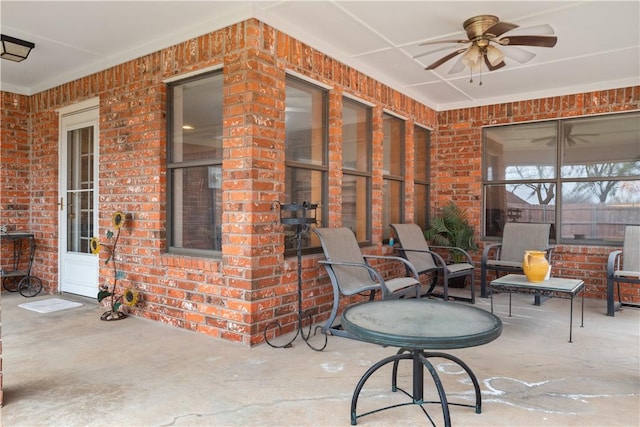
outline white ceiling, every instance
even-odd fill
[[[29,95],[240,21],[255,17],[439,111],[451,109],[597,90],[640,85],[640,1],[285,1],[0,1],[1,33],[36,43],[28,59],[20,63],[0,60],[0,89]],[[559,40],[555,48],[526,48],[537,56],[523,65],[505,58],[507,67],[482,75],[483,85],[478,85],[478,75],[471,84],[468,70],[452,75],[448,73],[455,59],[432,71],[424,71],[425,66],[456,49],[455,45],[419,46],[422,42],[440,39],[467,39],[461,24],[466,19],[479,14],[493,14],[522,28],[545,24],[552,26]],[[414,55],[447,46],[452,48],[416,59]]]

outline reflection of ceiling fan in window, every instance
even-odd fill
[[[562,130],[564,138],[563,138],[566,142],[567,146],[572,147],[580,143],[591,143],[587,138],[593,136],[597,136],[601,134],[595,133],[588,133],[574,134],[572,133],[573,125],[569,124],[565,124]],[[556,136],[545,137],[535,138],[531,140],[533,143],[540,144],[544,144],[548,146],[553,146],[556,142]]]

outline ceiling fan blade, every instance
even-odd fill
[[[526,50],[515,46],[507,46],[501,49],[505,56],[516,61],[520,63],[525,63],[533,59],[537,55],[534,53]]]
[[[459,49],[447,55],[435,62],[425,68],[425,70],[432,70],[438,67],[456,56],[466,51],[466,49]]]
[[[454,39],[451,39],[447,40],[440,40],[432,41],[421,43],[418,45],[421,46],[430,45],[444,43],[470,43],[470,40],[464,40],[458,39],[452,40]]]
[[[570,138],[574,140],[576,142],[586,143],[588,144],[592,142],[585,138],[585,136],[594,136],[598,134],[582,134],[580,135],[573,135],[568,138]]]
[[[531,142],[534,143],[547,143],[550,141],[555,141],[555,137],[553,136],[549,136],[545,137],[540,137],[531,139]]]
[[[451,46],[446,46],[437,49],[428,51],[414,56],[411,58],[416,59],[422,57],[438,52],[446,50],[449,50],[453,47]]]
[[[518,25],[513,24],[506,22],[498,22],[486,30],[482,35],[488,34],[492,34],[495,38],[507,32],[518,28]]]
[[[502,61],[494,66],[493,64],[492,66],[486,55],[484,57],[485,66],[486,65],[490,72],[501,68],[505,66],[506,64]]]
[[[529,35],[533,34],[538,35],[554,35],[554,31],[552,27],[548,24],[541,24],[539,25],[529,26],[523,27],[519,27],[509,32],[509,35]]]
[[[464,62],[462,60],[462,56],[458,58],[458,59],[454,64],[452,68],[449,70],[448,74],[456,74],[464,70],[465,68]]]
[[[542,47],[554,47],[557,42],[557,36],[542,36],[524,35],[522,36],[505,37],[497,41],[498,43],[504,46],[520,45]]]

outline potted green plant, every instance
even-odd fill
[[[453,202],[443,207],[439,213],[430,221],[430,225],[425,231],[425,236],[426,240],[435,246],[443,246],[460,248],[468,252],[477,250],[478,248],[474,236],[474,229],[468,219],[467,211],[461,208]],[[464,254],[459,251],[454,250],[450,250],[450,259],[454,262],[467,262]],[[456,287],[465,287],[465,277],[459,277],[461,283],[456,283],[455,279],[449,282],[449,286]]]

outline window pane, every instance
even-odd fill
[[[640,224],[640,180],[635,181],[605,181],[583,182],[565,182],[562,186],[563,201],[562,208],[562,238],[569,239],[622,242],[625,224]]]
[[[343,168],[369,172],[370,171],[371,147],[371,135],[370,108],[349,99],[344,99],[343,106],[343,126],[342,130],[343,138]]]
[[[544,122],[487,128],[484,131],[484,173],[486,181],[499,181],[549,179],[555,178],[556,172],[556,122]]]
[[[221,251],[222,177],[221,163],[223,158],[222,135],[222,114],[223,80],[222,71],[169,84],[168,89],[170,103],[169,108],[168,169],[167,173],[170,205],[168,212],[169,223],[168,244],[170,248],[209,251]]]
[[[640,176],[640,114],[633,113],[592,118],[577,119],[563,123],[564,143],[564,148],[562,174],[562,178],[596,178]]]
[[[503,227],[506,222],[543,223],[555,224],[556,194],[555,184],[527,183],[523,184],[491,185],[485,186],[484,204],[485,208],[485,236],[501,236]]]
[[[289,204],[293,203],[300,204],[306,202],[319,205],[315,212],[315,216],[318,227],[322,227],[322,192],[324,177],[324,172],[315,170],[287,167],[285,177],[285,187],[290,190],[285,194],[285,203]],[[285,249],[293,249],[297,248],[296,235],[297,225],[289,226],[285,226]],[[314,233],[305,232],[302,238],[302,247],[319,246],[320,242]]]
[[[429,199],[428,195],[429,187],[428,185],[420,184],[415,184],[414,188],[415,194],[415,220],[414,222],[418,225],[424,230],[427,228],[428,215],[429,203],[428,204]]]
[[[222,72],[214,75],[177,85],[172,87],[172,141],[170,147],[171,162],[175,163],[203,159],[222,159],[222,89],[223,79]]]
[[[414,129],[415,175],[415,181],[429,182],[429,167],[430,155],[429,151],[430,145],[430,131],[421,127],[416,126]]]
[[[325,164],[325,139],[326,95],[324,90],[293,78],[288,78],[286,90],[286,160],[321,165]]]
[[[370,215],[369,208],[370,204],[368,196],[368,178],[360,176],[343,175],[342,197],[343,201],[342,207],[343,225],[350,228],[356,235],[358,241],[361,242],[369,240],[368,227],[368,219]]]
[[[174,219],[171,239],[173,247],[208,250],[221,250],[221,236],[222,192],[218,186],[215,178],[217,168],[205,167],[174,169],[171,172],[173,203],[172,210]]]
[[[383,117],[383,131],[384,135],[383,144],[383,174],[401,177],[404,175],[404,121],[386,114]]]
[[[383,239],[388,239],[390,236],[390,229],[389,224],[396,223],[402,223],[402,198],[403,184],[401,181],[389,180],[384,180],[383,197]]]

